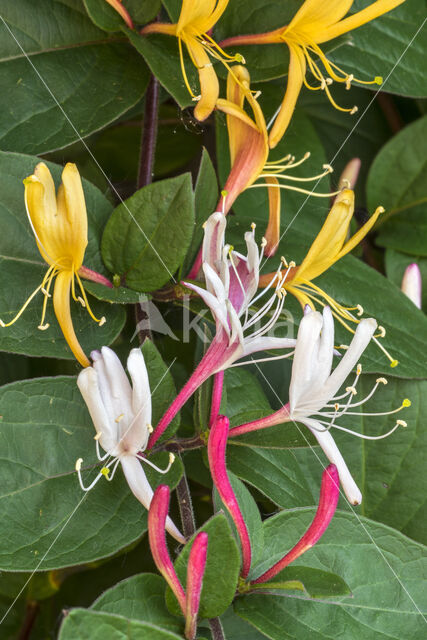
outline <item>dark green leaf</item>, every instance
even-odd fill
[[[2,149],[30,153],[40,153],[63,147],[100,129],[117,118],[140,100],[144,92],[148,79],[147,68],[125,42],[112,42],[103,31],[96,28],[85,14],[82,4],[74,2],[68,5],[58,0],[46,0],[41,4],[26,0],[19,3],[7,3],[2,9],[3,24],[0,29],[0,81],[4,89],[0,97],[0,140]]]
[[[92,605],[91,609],[96,611],[120,615],[129,619],[152,623],[169,630],[179,633],[182,629],[182,621],[169,613],[165,605],[165,588],[166,584],[163,578],[154,574],[140,574],[122,581],[102,594]]]
[[[9,231],[0,236],[0,318],[5,322],[11,321],[30,295],[41,283],[48,266],[43,260],[39,252],[25,212],[23,179],[32,173],[39,159],[32,156],[0,152],[0,169],[2,177],[2,190],[0,198],[0,218],[2,227]],[[13,326],[0,329],[0,350],[36,356],[45,356],[75,359],[64,338],[54,315],[51,301],[49,301],[46,320],[50,325],[46,331],[40,331],[37,327],[40,322],[43,295],[39,294]],[[105,316],[107,321],[101,328],[79,304],[72,303],[72,314],[76,334],[84,350],[89,351],[111,343],[122,329],[125,319],[124,309],[95,301],[91,297],[90,302],[97,317]],[[84,262],[86,266],[101,272],[106,271],[99,256],[99,246],[102,229],[112,209],[111,205],[98,189],[87,182],[83,181],[88,217],[88,243]],[[51,163],[47,163],[57,185],[63,168]]]
[[[192,233],[194,221],[194,204],[190,174],[184,174],[175,178],[160,181],[142,188],[116,208],[106,226],[102,240],[102,254],[106,264],[112,272],[121,276],[122,280],[129,288],[141,291],[151,291],[160,287],[170,280],[184,258]]]
[[[97,299],[115,304],[136,304],[142,301],[146,301],[148,298],[146,294],[142,294],[136,291],[123,287],[118,287],[110,288],[101,284],[88,281],[85,281],[85,289],[91,293]]]
[[[306,567],[289,566],[274,577],[271,582],[260,583],[258,587],[269,592],[279,595],[285,591],[303,591],[311,598],[331,597],[347,595],[352,595],[348,586],[340,576],[323,570]]]
[[[311,600],[301,597],[250,595],[237,600],[235,604],[236,612],[273,640],[306,639],[308,634],[311,640],[335,640],[340,633],[347,640],[374,640],[390,638],[398,640],[421,640],[424,636],[424,626],[421,613],[425,596],[422,580],[425,558],[423,547],[390,528],[354,514],[336,512],[329,528],[318,543],[295,562],[294,567],[309,566],[323,570],[331,568],[345,580],[352,592],[350,597],[337,597],[335,601]],[[259,567],[259,573],[265,571],[295,544],[313,518],[316,509],[303,509],[285,513],[281,513],[269,519],[265,526],[265,560]]]
[[[427,135],[427,115],[406,127],[389,141],[376,157],[370,171],[367,186],[368,205],[373,208],[375,203],[383,204],[387,211],[379,221],[377,243],[381,246],[398,250],[414,255],[427,256],[427,225],[425,211],[427,200],[427,160],[423,151]]]
[[[236,590],[240,564],[239,552],[226,518],[224,514],[216,514],[198,530],[207,532],[209,536],[207,560],[202,589],[199,612],[200,618],[211,618],[222,614],[232,602]],[[186,585],[186,569],[190,550],[194,537],[185,546],[175,563],[176,572],[182,584]],[[166,597],[166,601],[169,609],[176,614],[180,612],[177,602],[168,586]]]
[[[123,18],[105,0],[83,0],[88,14],[96,26],[108,32],[116,32],[120,30],[124,23]],[[132,19],[135,24],[144,24],[152,20],[158,14],[160,7],[160,0],[124,0],[123,5],[128,11]]]
[[[132,495],[120,471],[111,483],[101,481],[88,493],[82,493],[74,470],[76,458],[84,456],[83,476],[86,484],[94,479],[99,469],[95,464],[94,428],[74,378],[58,377],[18,382],[3,387],[0,391],[2,414],[0,435],[2,455],[0,470],[2,493],[0,499],[3,516],[0,527],[0,567],[5,570],[46,570],[93,561],[111,555],[140,537],[147,527],[146,511]],[[180,461],[176,460],[168,474],[162,475],[145,466],[147,477],[153,487],[165,482],[175,487],[183,470]],[[154,411],[158,410],[156,399],[164,402],[163,393],[168,394],[167,383],[165,389],[161,384],[153,393]],[[167,466],[168,453],[164,452],[153,456],[153,461],[161,467]]]
[[[91,611],[83,609],[75,609],[67,613],[59,633],[58,640],[104,640],[107,638],[113,640],[182,640],[182,636],[149,623],[145,623],[127,619],[121,616]]]

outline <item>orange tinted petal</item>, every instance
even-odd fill
[[[65,338],[71,350],[76,358],[83,367],[90,367],[90,362],[83,351],[75,333],[72,321],[70,307],[70,298],[71,282],[74,274],[70,271],[62,271],[57,275],[54,287],[53,300],[54,311],[59,324]]]

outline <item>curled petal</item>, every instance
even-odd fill
[[[61,271],[56,278],[53,297],[53,304],[56,317],[66,340],[71,350],[76,358],[83,367],[90,367],[90,362],[83,350],[76,336],[72,322],[70,306],[70,293],[73,274],[71,271]]]
[[[188,640],[193,640],[196,634],[197,624],[197,618],[199,609],[201,592],[203,583],[203,579],[206,565],[208,544],[208,534],[204,532],[200,532],[195,538],[189,555],[187,570],[186,597],[186,616],[185,635]]]
[[[332,464],[327,467],[323,473],[320,493],[319,504],[313,521],[308,529],[291,551],[288,552],[281,560],[276,563],[266,572],[253,581],[253,583],[264,583],[271,579],[287,566],[315,544],[322,536],[328,527],[335,512],[339,496],[339,480],[337,468]]]
[[[160,485],[156,490],[152,499],[148,515],[148,528],[149,542],[154,561],[158,569],[169,585],[177,599],[184,617],[186,613],[186,603],[185,594],[170,557],[166,543],[165,530],[165,525],[169,507],[170,495],[169,487],[165,485]]]

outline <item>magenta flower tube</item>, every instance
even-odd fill
[[[209,464],[213,481],[223,502],[230,514],[237,529],[241,544],[242,552],[242,567],[241,574],[243,578],[247,577],[250,569],[252,553],[248,531],[235,495],[228,476],[225,459],[227,439],[229,430],[229,419],[225,416],[219,416],[212,427],[210,432],[208,444],[208,454]]]
[[[208,544],[208,534],[204,532],[200,532],[195,538],[189,555],[187,570],[186,599],[186,612],[185,637],[189,640],[194,640],[197,629],[197,618],[199,609],[201,592],[203,583],[203,579],[206,565]]]
[[[186,615],[186,610],[185,593],[177,575],[169,554],[166,542],[165,525],[169,509],[170,495],[170,488],[166,485],[160,485],[154,493],[148,513],[148,531],[150,547],[154,561],[159,571],[163,576],[169,585],[177,599],[180,607],[184,616]]]
[[[271,415],[231,428],[229,432],[229,437],[233,437],[241,435],[287,422],[291,421],[289,413],[289,402]]]
[[[323,472],[318,509],[312,522],[308,529],[291,551],[290,551],[267,571],[256,579],[252,581],[252,584],[263,583],[269,581],[287,566],[315,544],[322,536],[328,527],[331,520],[335,512],[339,496],[339,478],[337,469],[335,465],[331,464]]]

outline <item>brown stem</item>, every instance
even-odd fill
[[[158,124],[159,83],[153,74],[151,76],[145,96],[145,106],[142,131],[139,165],[138,170],[137,189],[152,183],[152,180],[157,136]]]
[[[183,533],[186,538],[190,538],[195,532],[196,528],[190,492],[186,476],[184,471],[183,475],[176,489],[183,530]]]
[[[33,600],[29,600],[26,606],[26,611],[24,620],[21,628],[17,637],[18,640],[27,640],[30,638],[31,632],[39,610],[39,603]]]
[[[216,618],[212,618],[208,620],[212,635],[213,640],[225,640],[225,637],[222,625],[220,620],[217,616]]]

